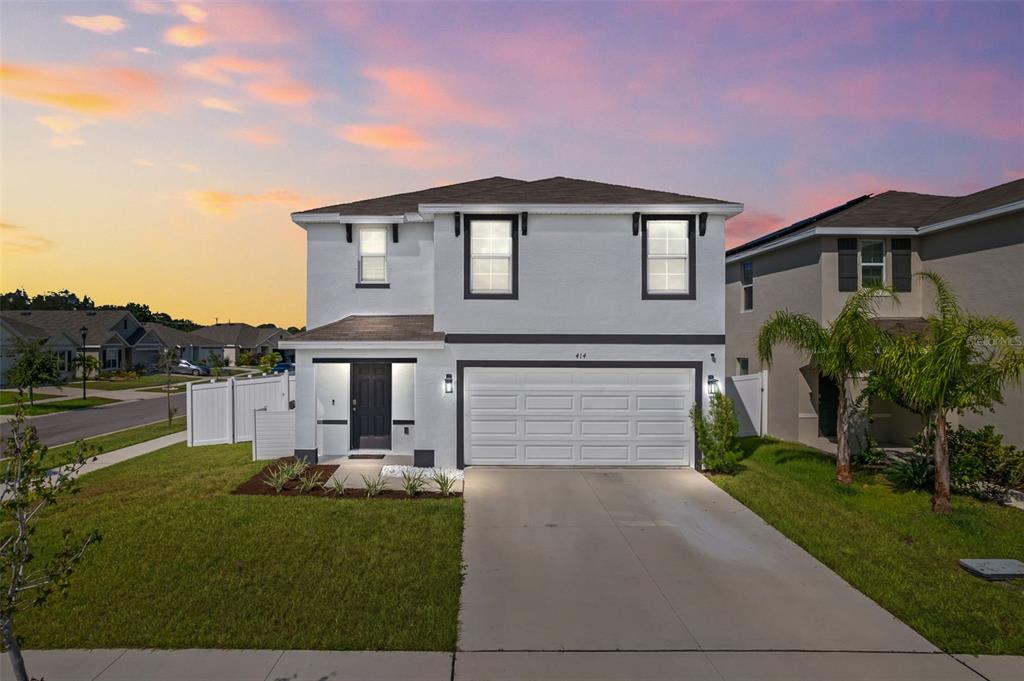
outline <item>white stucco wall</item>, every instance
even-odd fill
[[[582,334],[724,334],[724,216],[709,216],[706,236],[696,236],[696,252],[690,260],[696,264],[696,300],[642,300],[641,237],[633,236],[631,215],[529,215],[528,235],[519,237],[518,300],[464,300],[464,234],[455,238],[453,215],[435,215],[435,243],[434,302],[435,328],[450,333]]]
[[[358,277],[358,231],[361,225],[353,225],[353,243],[346,242],[346,230],[343,224],[307,226],[307,328],[311,329],[350,315],[365,314],[430,314],[433,310],[433,294],[432,289],[434,262],[433,228],[431,223],[404,223],[399,225],[399,243],[394,243],[388,225],[387,254],[387,276],[390,289],[356,288]]]

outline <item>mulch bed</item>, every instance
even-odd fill
[[[298,496],[321,497],[336,499],[367,499],[366,490],[362,488],[345,488],[343,497],[331,491],[321,488],[304,493],[299,490],[300,483],[296,480],[289,481],[280,493],[276,491],[264,481],[266,475],[280,465],[293,462],[294,458],[290,457],[276,460],[265,467],[258,473],[234,489],[230,494],[241,495]],[[388,489],[369,499],[399,499],[403,500],[456,498],[462,496],[461,491],[453,493],[446,498],[438,492],[425,490],[420,492],[414,497],[410,497],[402,490]],[[322,481],[326,483],[338,468],[338,465],[314,465],[307,468],[307,473],[311,472],[319,474]]]

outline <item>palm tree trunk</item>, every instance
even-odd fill
[[[13,632],[11,622],[8,618],[0,626],[0,633],[8,652],[9,661],[13,670],[15,678],[19,681],[29,681],[29,677],[25,665],[22,653],[16,637]]]
[[[935,420],[934,446],[933,453],[935,476],[935,483],[932,501],[932,512],[942,514],[947,514],[951,512],[950,472],[946,415],[944,411],[938,411]]]
[[[849,439],[849,408],[846,381],[842,379],[837,382],[838,393],[837,418],[837,457],[836,480],[843,484],[848,484],[852,482],[851,457]]]

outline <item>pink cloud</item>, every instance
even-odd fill
[[[229,43],[261,45],[294,45],[303,39],[302,35],[282,12],[277,11],[268,3],[241,4],[237,3],[216,3],[207,7],[208,13],[205,24],[217,41]]]
[[[790,224],[785,218],[776,214],[754,211],[748,208],[742,213],[726,222],[726,248],[732,248],[757,237]]]
[[[337,133],[338,137],[351,143],[378,149],[393,150],[421,150],[427,148],[427,142],[419,133],[407,127],[396,125],[351,125],[342,127]]]
[[[72,15],[64,17],[65,23],[92,32],[107,35],[119,32],[125,29],[126,25],[124,21],[121,17],[109,15],[86,16]]]
[[[193,24],[186,24],[175,26],[168,29],[164,32],[163,39],[165,43],[182,47],[197,47],[205,45],[211,41],[211,35],[210,31],[201,25]]]
[[[249,206],[270,204],[285,207],[292,210],[309,201],[308,197],[300,193],[286,189],[273,189],[256,193],[241,193],[213,190],[196,190],[188,192],[188,202],[198,211],[212,216],[234,218],[240,208]]]
[[[232,84],[234,75],[248,75],[278,73],[283,72],[283,67],[279,62],[253,59],[230,54],[222,54],[183,64],[180,70],[187,75],[223,85]]]
[[[147,110],[163,109],[161,82],[149,72],[131,68],[107,67],[87,67],[58,65],[50,66],[9,63],[0,64],[0,80],[3,84],[2,92],[3,96],[48,107],[98,116],[124,116]]]
[[[284,106],[297,106],[307,104],[319,96],[316,90],[306,83],[288,76],[280,75],[264,81],[255,81],[249,84],[247,90],[252,97],[261,101]]]
[[[728,100],[776,118],[810,120],[830,117],[868,122],[900,121],[915,124],[927,124],[997,139],[1019,139],[1024,136],[1024,122],[1015,103],[1020,84],[1013,75],[1001,68],[965,65],[954,63],[933,63],[929,64],[891,64],[874,68],[847,69],[822,78],[797,84],[775,78],[770,78],[732,89],[727,95]],[[921,77],[928,72],[943,73],[942,79]]]
[[[399,115],[428,124],[447,123],[459,123],[491,128],[504,127],[508,122],[507,117],[496,109],[481,105],[457,95],[439,74],[420,69],[391,67],[369,67],[363,74],[377,84],[377,97],[372,109],[375,114],[383,116]]]
[[[270,129],[265,127],[257,127],[241,129],[233,132],[232,136],[239,140],[255,146],[272,146],[278,144],[281,140],[277,133]]]

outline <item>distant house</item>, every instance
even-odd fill
[[[291,334],[284,330],[277,327],[257,327],[243,323],[223,323],[197,329],[194,333],[217,342],[222,345],[224,358],[232,365],[236,365],[243,352],[259,355],[263,355],[276,351],[287,357],[294,357],[294,351],[280,351],[278,345],[280,341],[290,338]]]
[[[224,344],[195,332],[187,332],[154,322],[143,323],[146,333],[138,342],[134,349],[135,361],[149,367],[157,364],[161,352],[178,347],[180,357],[194,363],[202,363],[207,361],[211,355],[224,358]]]
[[[0,380],[6,381],[6,373],[16,358],[17,339],[37,341],[57,356],[60,369],[67,376],[72,375],[74,358],[84,345],[85,353],[96,358],[102,370],[114,370],[130,368],[138,362],[134,354],[135,345],[147,332],[130,311],[123,310],[81,310],[77,311],[21,310],[0,312]]]

